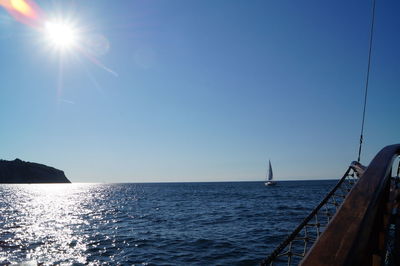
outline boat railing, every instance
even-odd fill
[[[353,168],[349,167],[343,176],[335,186],[325,197],[284,241],[264,260],[262,261],[261,265],[273,265],[278,264],[297,265],[305,255],[309,249],[322,233],[344,200],[346,196],[358,180],[356,173]]]
[[[400,144],[385,147],[373,159],[361,178],[353,188],[329,225],[302,261],[300,265],[400,265],[400,200],[400,189],[399,178],[400,166],[393,164],[400,155]]]
[[[261,265],[367,265],[377,265],[371,263],[385,260],[400,261],[396,254],[393,250],[400,248],[400,244],[395,241],[397,235],[400,241],[400,217],[395,216],[397,212],[397,202],[399,182],[399,166],[397,170],[397,178],[391,178],[393,162],[400,154],[400,145],[392,145],[384,148],[378,153],[364,172],[360,173],[357,168],[350,166],[336,185],[304,220],[267,258],[262,261]],[[393,221],[398,221],[397,231],[393,225]]]

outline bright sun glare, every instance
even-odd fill
[[[77,45],[78,39],[78,35],[75,28],[72,25],[65,22],[56,22],[50,21],[45,24],[45,32],[46,38],[50,45],[59,50],[65,50],[73,48]]]

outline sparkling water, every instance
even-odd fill
[[[0,185],[0,265],[24,262],[34,265],[42,263],[46,265],[56,264],[95,265],[101,264],[126,265],[256,265],[272,251],[309,213],[337,181],[287,181],[268,187],[261,182],[185,183],[139,184],[60,184]]]

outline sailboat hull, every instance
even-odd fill
[[[272,181],[267,181],[269,182],[265,182],[265,186],[271,186],[276,185],[276,182]]]

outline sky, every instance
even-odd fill
[[[192,0],[126,1],[89,0],[85,1],[36,1],[47,16],[69,21],[80,28],[84,36],[95,41],[93,58],[77,51],[57,52],[47,44],[42,32],[17,21],[4,9],[0,9],[0,158],[9,160],[18,159],[42,163],[64,170],[71,182],[181,182],[204,181],[263,181],[270,158],[276,180],[341,178],[351,161],[357,159],[368,52],[371,5],[370,1],[220,0]],[[399,1],[378,1],[363,149],[361,162],[367,164],[382,147],[400,142],[399,106],[400,92],[400,38]]]

